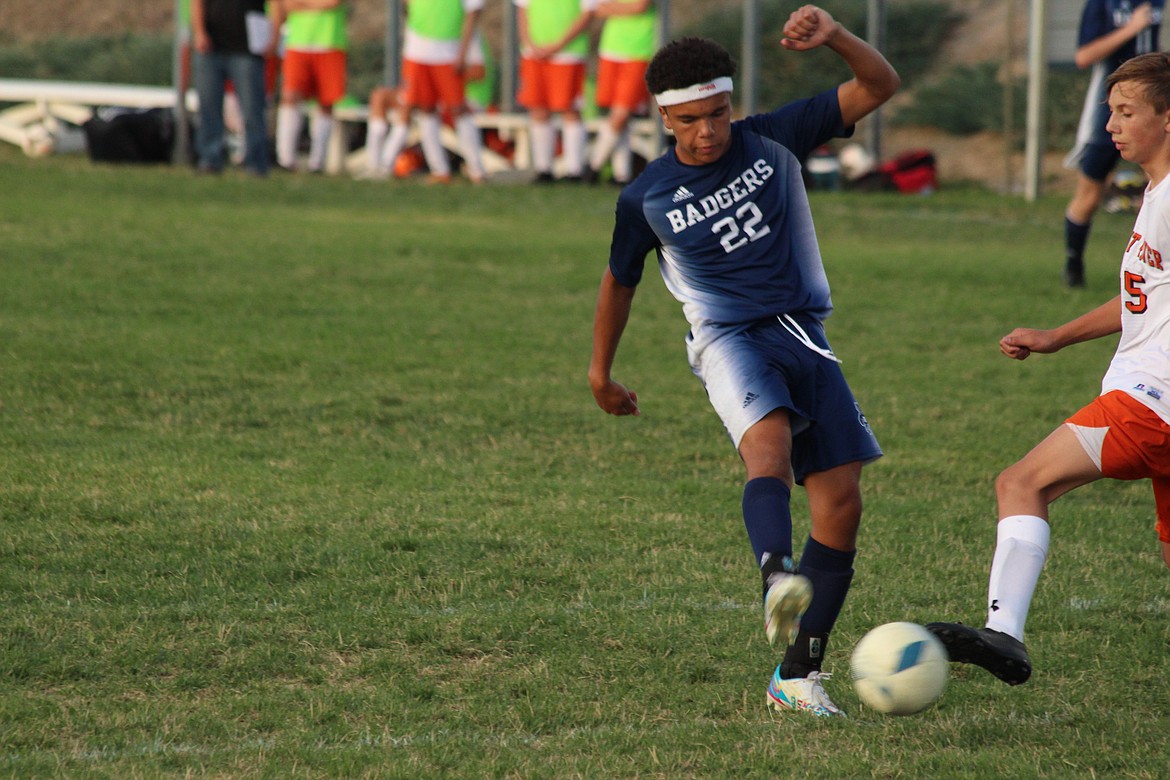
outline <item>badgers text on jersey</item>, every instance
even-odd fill
[[[672,231],[676,234],[694,225],[716,216],[722,211],[729,209],[759,189],[774,173],[774,168],[762,159],[758,159],[751,167],[745,170],[729,183],[712,194],[701,198],[695,203],[687,203],[683,206],[669,211],[665,215],[670,223]]]

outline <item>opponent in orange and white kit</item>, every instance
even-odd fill
[[[556,143],[553,115],[561,116],[562,150],[565,177],[570,180],[580,180],[584,171],[586,134],[581,114],[589,42],[587,33],[599,0],[513,0],[517,10],[517,26],[522,50],[517,101],[528,110],[531,127],[532,163],[538,183],[552,182]]]
[[[335,130],[333,105],[345,97],[348,43],[345,0],[279,0],[273,3],[273,17],[278,28],[283,23],[285,35],[282,69],[282,91],[276,124],[276,161],[283,170],[296,169],[297,151],[304,118],[303,102],[316,100],[317,110],[310,127],[309,171],[318,173],[324,170],[329,140]]]
[[[654,0],[606,0],[597,7],[596,16],[605,20],[598,46],[598,67],[596,100],[598,107],[607,111],[606,121],[600,128],[590,154],[589,165],[584,174],[586,181],[595,183],[603,166],[612,161],[614,182],[622,186],[632,179],[632,158],[628,125],[631,115],[648,111],[650,97],[644,78],[646,69],[657,48],[659,17]]]
[[[1053,501],[1071,490],[1104,477],[1125,480],[1148,478],[1153,482],[1157,516],[1156,529],[1164,562],[1170,568],[1170,267],[1170,81],[1170,52],[1156,52],[1137,56],[1118,67],[1106,81],[1110,114],[1107,129],[1122,158],[1140,165],[1150,181],[1121,265],[1119,296],[1058,328],[1043,330],[1016,328],[999,342],[1002,353],[1021,361],[1034,352],[1051,353],[1076,343],[1121,332],[1120,343],[1103,380],[1101,396],[1077,412],[1022,459],[1001,473],[995,483],[999,513],[996,549],[989,578],[986,628],[977,629],[958,623],[933,623],[927,626],[943,642],[952,661],[977,664],[1011,685],[1027,681],[1032,667],[1023,642],[1024,625],[1049,543],[1048,508]]]
[[[475,123],[465,96],[467,82],[475,79],[474,71],[484,74],[484,46],[476,30],[484,0],[410,0],[407,5],[406,27],[403,54],[401,87],[393,93],[396,99],[390,126],[385,121],[385,110],[379,117],[371,98],[371,120],[368,126],[369,178],[383,178],[388,176],[399,154],[406,145],[412,113],[417,115],[420,139],[432,182],[450,181],[451,170],[440,134],[444,115],[449,118],[456,132],[469,180],[478,183],[484,180],[479,129]]]

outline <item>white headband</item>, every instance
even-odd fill
[[[732,77],[720,77],[709,82],[697,84],[678,89],[667,90],[654,96],[659,106],[671,106],[702,99],[718,94],[732,91],[733,87]]]

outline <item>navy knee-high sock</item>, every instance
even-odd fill
[[[782,480],[771,477],[760,477],[746,482],[743,493],[742,508],[745,525],[756,563],[762,570],[770,559],[775,567],[784,558],[790,558],[792,553],[792,524],[790,510],[791,491]]]
[[[810,580],[813,590],[813,599],[802,618],[798,638],[788,648],[782,663],[781,676],[785,678],[804,677],[811,671],[819,671],[828,642],[828,638],[844,604],[854,574],[853,565],[856,551],[845,552],[828,547],[808,537],[800,560],[799,572]]]
[[[1074,222],[1066,216],[1065,221],[1066,255],[1066,259],[1068,266],[1078,269],[1083,268],[1083,259],[1088,237],[1090,231],[1091,223],[1081,224]]]

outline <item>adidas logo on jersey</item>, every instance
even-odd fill
[[[684,186],[680,186],[673,195],[672,202],[677,203],[693,198],[695,196]]]

